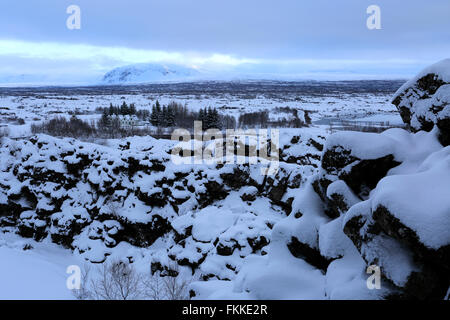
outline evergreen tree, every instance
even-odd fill
[[[98,126],[101,131],[106,131],[109,126],[110,122],[110,117],[109,112],[106,108],[103,112],[101,117],[98,123]]]
[[[209,106],[207,109],[205,108],[204,116],[203,127],[204,130],[207,130],[211,128],[211,119],[212,121],[211,114],[211,109]]]
[[[152,108],[152,112],[150,117],[150,121],[153,126],[158,126],[159,124],[159,115],[155,104],[154,106],[153,104]]]
[[[162,111],[160,117],[160,125],[163,127],[167,127],[167,120],[168,114],[167,107],[165,105],[162,107]]]
[[[114,113],[114,106],[112,104],[111,102],[108,110],[109,115],[113,115]]]
[[[163,125],[162,118],[162,112],[161,107],[159,103],[159,101],[156,101],[156,122],[157,124],[155,125],[159,127]]]
[[[131,103],[129,109],[129,114],[132,115],[136,114],[136,108],[134,103]]]
[[[129,114],[129,110],[128,106],[125,101],[124,101],[121,106],[120,109],[120,114],[123,115],[127,115]]]
[[[175,125],[176,109],[176,105],[172,104],[169,104],[167,108],[167,112],[166,123],[167,127],[174,127]]]
[[[311,116],[310,118],[309,112],[308,110],[304,110],[304,118],[307,125],[311,125],[312,121]]]
[[[211,112],[210,119],[211,117],[210,124],[210,128],[221,129],[222,129],[221,117],[220,116],[217,110],[215,108],[211,110]]]
[[[206,118],[205,114],[206,112],[206,108],[205,110],[201,108],[199,111],[198,116],[198,121],[201,121],[202,123],[203,130],[205,127],[205,122]]]
[[[203,124],[204,130],[211,129],[221,129],[222,126],[220,116],[216,108],[207,107],[209,108],[204,112],[204,120]]]

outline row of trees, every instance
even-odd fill
[[[258,112],[254,112],[242,114],[239,116],[239,120],[238,120],[240,129],[241,128],[246,127],[259,127],[263,128],[268,126],[269,118],[268,112],[266,111],[262,111]]]
[[[41,124],[31,124],[31,130],[33,134],[40,133],[44,133],[54,136],[75,137],[73,138],[84,137],[89,137],[94,135],[96,131],[95,122],[89,123],[80,119],[73,115],[69,120],[63,117],[56,117],[52,119]]]
[[[112,115],[124,115],[122,116],[129,115],[135,115],[137,112],[134,102],[129,105],[124,101],[123,102],[120,106],[115,106],[111,103],[108,109],[104,109],[103,113],[106,113],[111,116]]]
[[[281,117],[276,120],[270,120],[269,117],[268,111],[261,111],[246,113],[240,115],[238,120],[238,124],[239,128],[253,128],[257,127],[262,128],[271,126],[274,127],[287,127],[298,128],[310,125],[311,124],[311,120],[307,112],[305,112],[304,120],[299,118],[298,111],[294,109],[290,109],[291,116],[287,117]]]
[[[40,124],[31,124],[31,130],[33,134],[40,133],[48,134],[54,136],[80,138],[120,138],[128,136],[137,136],[150,135],[152,132],[145,128],[135,128],[127,129],[121,128],[120,121],[116,118],[111,118],[102,116],[99,121],[84,121],[74,116],[69,119],[62,117],[56,117],[48,121],[46,121]]]
[[[167,105],[161,106],[158,100],[152,107],[150,118],[151,124],[156,127],[171,127],[180,126],[181,122],[187,117],[189,117],[189,112],[186,106],[184,106],[175,102],[172,102]]]
[[[280,118],[274,121],[269,119],[269,114],[267,110],[245,113],[240,115],[237,122],[234,116],[226,115],[220,115],[217,109],[209,107],[200,109],[198,112],[190,111],[187,106],[173,101],[166,105],[161,105],[158,100],[152,105],[151,110],[145,109],[137,110],[133,102],[129,106],[125,101],[119,106],[110,104],[109,108],[99,108],[98,111],[102,110],[102,116],[98,124],[102,131],[107,132],[120,128],[120,122],[111,115],[135,115],[138,119],[150,122],[152,126],[156,127],[160,130],[163,128],[172,128],[176,127],[181,128],[192,129],[195,121],[202,121],[204,130],[212,128],[222,129],[249,128],[274,126],[281,127],[302,127],[311,123],[311,120],[307,111],[304,111],[304,116],[299,117],[298,110],[287,107],[277,107],[272,112],[290,114],[288,117]]]
[[[217,109],[208,107],[210,108],[208,108],[200,109],[200,110],[198,114],[198,121],[202,121],[203,129],[203,130],[214,129],[222,129],[223,126],[222,119],[217,110]]]
[[[174,102],[169,103],[167,106],[161,106],[158,101],[152,107],[150,119],[151,124],[156,127],[177,127],[181,128],[192,129],[194,121],[202,121],[203,126],[203,130],[214,128],[221,129],[234,129],[236,126],[235,118],[229,115],[225,116],[220,115],[216,108],[209,107],[200,109],[199,112],[194,112],[189,110],[186,105],[184,105]]]
[[[142,109],[137,111],[134,103],[128,105],[125,101],[119,106],[110,104],[109,108],[96,108],[103,114],[98,124],[102,127],[115,127],[111,120],[113,115],[135,115],[138,119],[150,122],[154,127],[163,128],[177,127],[189,129],[193,127],[194,121],[202,121],[204,126],[204,130],[215,128],[219,129],[226,128],[232,129],[236,127],[236,121],[234,117],[230,116],[223,116],[214,108],[204,108],[197,112],[190,111],[187,106],[173,101],[166,105],[161,105],[159,101],[152,105],[151,110]]]

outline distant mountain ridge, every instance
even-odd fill
[[[122,84],[141,83],[154,82],[175,81],[194,80],[201,77],[202,73],[196,69],[174,64],[162,64],[145,63],[141,64],[136,64],[115,68],[104,75],[102,82],[106,84]]]

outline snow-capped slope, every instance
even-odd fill
[[[116,68],[106,74],[103,78],[102,82],[106,84],[132,84],[171,81],[182,81],[198,79],[201,75],[199,71],[193,68],[170,64],[135,64]]]

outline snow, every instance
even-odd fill
[[[210,241],[214,239],[221,233],[225,230],[232,226],[235,222],[237,217],[229,210],[218,210],[214,207],[207,207],[196,214],[192,232],[194,238],[199,241]]]
[[[208,280],[210,281],[201,281],[192,283],[190,286],[191,289],[200,294],[194,297],[194,300],[228,300],[226,299],[235,300],[249,300],[252,298],[245,292],[233,292],[233,281]]]
[[[325,279],[321,272],[300,259],[296,259],[289,254],[285,254],[283,259],[269,259],[266,257],[249,256],[244,266],[235,281],[235,286],[232,292],[250,292],[250,299],[267,300],[305,300],[324,299],[325,295],[324,288]]]
[[[405,225],[415,231],[419,237],[420,241],[430,248],[437,249],[450,243],[450,146],[441,151],[439,155],[431,155],[434,161],[430,160],[426,161],[422,170],[414,174],[389,176],[380,181],[373,195],[372,209],[374,210],[380,206],[384,206]]]
[[[342,226],[343,216],[338,218],[320,226],[319,233],[319,247],[321,255],[328,258],[336,258],[343,257],[347,252],[355,250],[354,246],[350,239],[343,233]]]
[[[396,142],[387,136],[380,135],[376,133],[352,132],[345,131],[343,132],[339,132],[332,135],[327,139],[325,146],[325,150],[331,149],[336,146],[342,147],[347,150],[351,150],[351,155],[360,159],[376,159],[384,156],[388,154],[393,154],[396,147]]]
[[[389,171],[387,175],[400,174],[415,172],[424,160],[432,153],[439,150],[443,147],[437,139],[438,131],[436,128],[430,132],[420,131],[416,133],[411,133],[403,129],[397,128],[391,128],[379,134],[375,133],[353,132],[338,132],[330,135],[325,144],[325,151],[335,147],[351,151],[350,155],[363,160],[367,160],[380,158],[390,154],[394,156],[394,160],[401,163]],[[334,186],[330,186],[330,196]]]
[[[336,180],[329,185],[327,189],[326,194],[328,198],[331,198],[333,194],[341,195],[342,196],[345,203],[350,207],[360,201],[360,200],[351,190],[344,181],[340,180]]]
[[[449,114],[448,108],[450,100],[450,58],[439,62],[427,68],[421,72],[415,77],[403,85],[395,94],[393,100],[406,122],[410,124],[412,129],[416,131],[421,130],[429,131],[434,124],[438,123],[439,128],[440,126],[438,120],[447,118]],[[447,130],[444,125],[443,130]],[[427,81],[422,81],[423,78]]]
[[[410,133],[402,129],[395,128],[384,131],[381,135],[388,137],[394,140],[395,144],[395,150],[393,154],[396,161],[401,162],[401,164],[391,169],[388,173],[388,175],[411,173],[417,171],[419,167],[422,163],[429,155],[442,149],[442,147],[437,138],[437,130],[435,129],[429,132],[420,131],[416,133]]]
[[[382,134],[397,140],[396,149],[394,153],[396,160],[403,161],[402,164],[390,170],[387,176],[380,181],[375,189],[371,194],[369,200],[355,205],[345,214],[344,224],[356,215],[367,214],[369,209],[373,211],[382,206],[388,209],[390,213],[408,227],[417,233],[421,242],[430,248],[437,249],[450,243],[450,184],[450,164],[449,147],[443,148],[437,141],[435,132],[419,132],[415,134],[407,133],[400,129],[391,129]]]
[[[394,284],[400,287],[404,286],[410,276],[414,272],[419,272],[421,269],[414,261],[413,255],[406,246],[391,238],[383,235],[379,236],[377,235],[362,248],[362,253],[366,261],[371,261],[376,262],[376,265],[380,267],[385,275],[394,282]]]
[[[0,300],[14,300],[18,299],[35,300],[49,300],[74,299],[72,292],[67,288],[66,283],[67,279],[70,275],[66,273],[67,267],[71,265],[75,265],[79,264],[79,260],[68,251],[53,244],[49,243],[39,243],[29,240],[22,240],[18,237],[13,235],[0,233],[0,255],[1,259],[0,268],[0,281],[1,285],[0,294]],[[23,249],[26,244],[33,246],[34,248],[26,251]]]
[[[380,290],[368,290],[367,285],[366,264],[357,252],[353,254],[346,254],[343,258],[332,261],[328,267],[325,278],[326,297],[332,300],[371,300],[382,299],[385,294],[389,292],[389,286],[385,283],[383,283]]]

